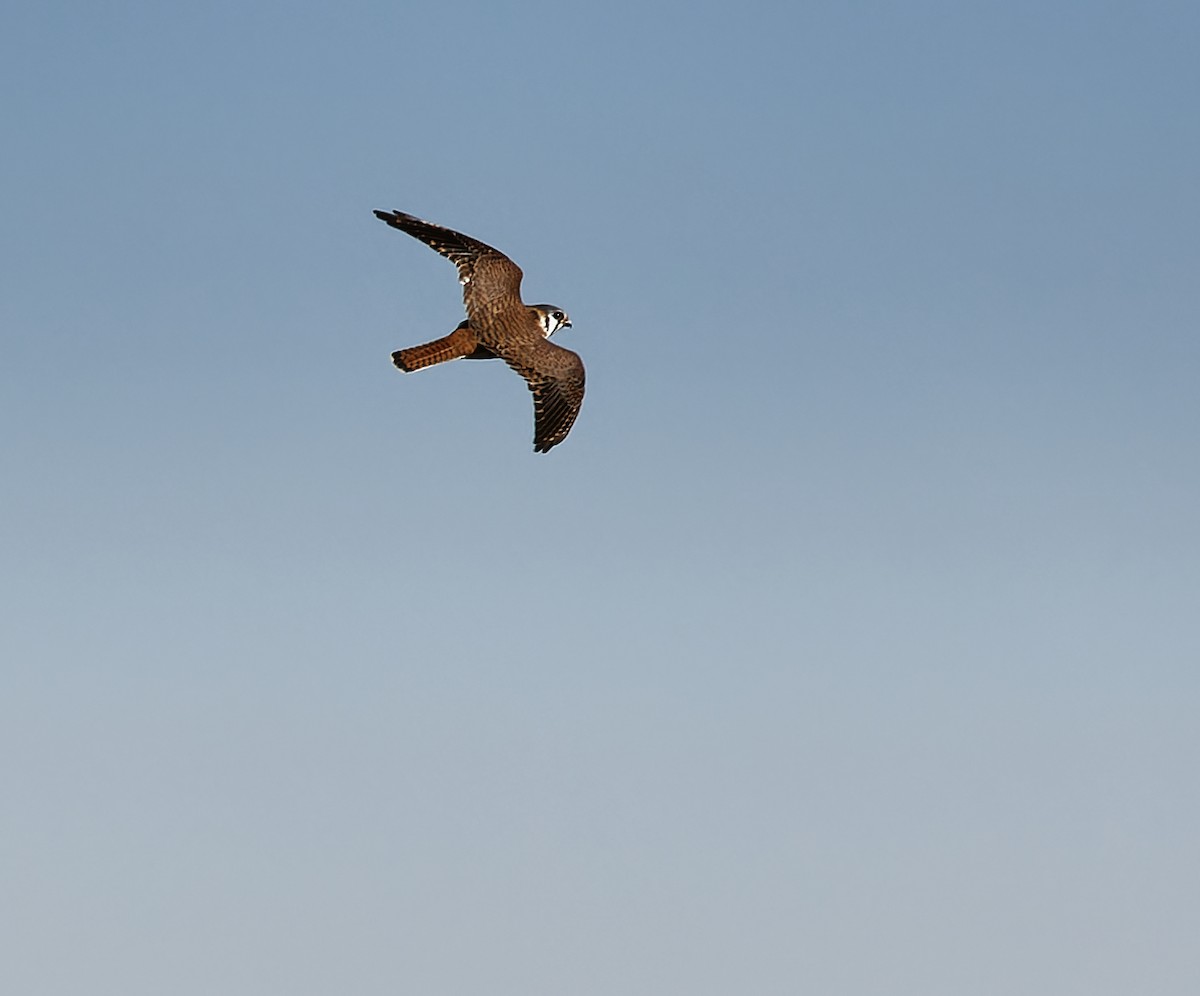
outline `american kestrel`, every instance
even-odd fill
[[[457,266],[467,317],[450,335],[422,345],[394,352],[391,359],[405,373],[457,358],[500,358],[524,378],[533,394],[535,414],[534,452],[547,452],[566,437],[579,412],[584,395],[585,371],[579,355],[547,341],[554,332],[572,325],[565,311],[553,305],[525,305],[520,298],[521,269],[503,253],[473,238],[401,212],[374,211],[377,218],[423,242]]]

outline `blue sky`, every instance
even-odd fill
[[[6,801],[0,876],[10,986],[37,994],[728,994],[1193,994],[1199,985],[1198,763],[1200,238],[1199,13],[1191,3],[610,4],[12,4],[0,16],[2,451],[0,781]],[[534,455],[528,391],[499,363],[458,363],[404,377],[387,354],[451,330],[463,314],[450,264],[370,215],[394,207],[476,235],[519,261],[528,300],[561,304],[575,322],[560,338],[586,361],[589,393],[572,435],[548,456]]]

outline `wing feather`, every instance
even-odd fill
[[[445,227],[428,222],[399,211],[388,212],[375,210],[375,216],[389,225],[421,241],[452,262],[456,266],[463,289],[464,304],[469,317],[480,327],[490,323],[495,316],[523,306],[520,299],[521,269],[505,254],[481,241]]]
[[[506,363],[525,379],[533,395],[535,421],[534,452],[546,452],[565,439],[581,409],[585,390],[585,370],[581,358],[572,351],[541,339],[524,345],[518,350],[507,350],[501,354]]]

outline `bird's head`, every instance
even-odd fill
[[[546,304],[530,306],[530,311],[535,315],[545,337],[549,337],[561,329],[571,327],[571,322],[568,315],[561,309],[554,305]]]

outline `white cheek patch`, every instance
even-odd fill
[[[531,308],[544,338],[548,338],[569,324],[565,319],[554,318],[554,313],[540,308]]]

